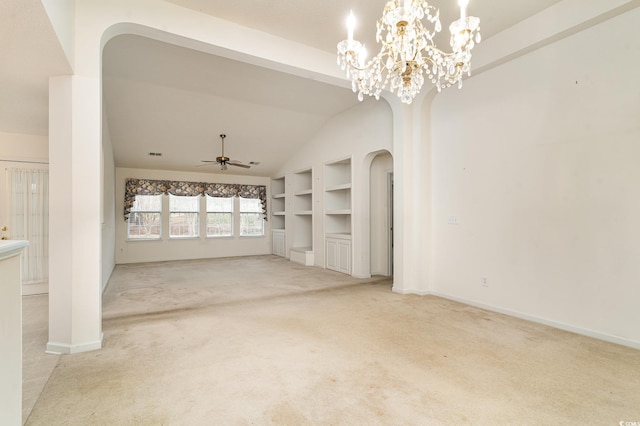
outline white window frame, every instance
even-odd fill
[[[231,207],[231,211],[209,210],[209,205],[206,201],[205,210],[205,234],[207,238],[234,238],[234,225],[235,221],[234,218],[235,208],[234,197],[211,197],[207,195],[206,197],[214,199],[222,199],[229,200]],[[228,215],[230,218],[230,230],[228,234],[209,234],[208,228],[209,226],[209,215]]]
[[[139,197],[158,197],[160,201],[158,210],[140,210],[136,209],[136,201],[129,213],[129,216],[127,222],[127,241],[155,241],[162,240],[162,222],[163,224],[162,218],[163,214],[162,207],[162,195],[136,195],[136,200],[138,196]],[[144,237],[131,234],[131,219],[139,214],[153,214],[158,216],[158,224],[153,226],[157,226],[158,230],[158,235],[150,234],[151,236]]]
[[[180,240],[189,239],[196,239],[200,237],[200,196],[176,196],[169,193],[169,219],[168,217],[169,230],[168,234],[169,239],[176,239]],[[172,232],[173,228],[172,219],[176,215],[189,215],[195,217],[195,223],[193,227],[195,234],[183,235],[173,235]],[[174,197],[177,198],[181,198],[196,199],[196,203],[197,205],[195,210],[172,210],[171,201]],[[184,226],[183,224],[178,226]]]
[[[264,216],[262,211],[262,207],[261,203],[259,199],[253,199],[238,197],[239,201],[239,209],[238,207],[239,215],[239,237],[264,237],[265,233]],[[247,215],[258,215],[258,219],[262,225],[260,234],[248,234],[244,233],[243,224],[243,217]],[[251,200],[256,201],[259,209],[258,211],[253,210],[249,211],[242,211],[242,200]]]

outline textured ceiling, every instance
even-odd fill
[[[324,0],[320,1],[300,0],[248,0],[239,1],[217,0],[167,0],[168,2],[188,8],[292,40],[330,52],[335,52],[337,43],[346,36],[346,17],[351,9],[356,16],[358,23],[355,33],[355,38],[366,43],[373,50],[375,43],[376,22],[381,15],[387,0]],[[542,10],[559,2],[560,0],[469,0],[468,14],[480,17],[483,36],[487,38]],[[459,8],[457,0],[435,0],[428,3],[439,8],[443,28],[444,42],[448,44],[448,24],[459,17]]]
[[[105,47],[103,55],[103,90],[116,163],[122,167],[219,172],[219,166],[197,167],[201,160],[211,160],[220,154],[220,133],[226,134],[225,155],[235,160],[261,162],[250,170],[230,167],[226,173],[251,174],[269,176],[325,123],[328,118],[358,103],[352,91],[345,89],[137,36],[127,35],[114,38]],[[161,152],[163,157],[149,156],[149,152]]]
[[[233,169],[228,172],[269,176],[330,117],[356,104],[355,96],[348,90],[132,35],[124,35],[111,40],[105,48],[103,57],[105,110],[117,166],[197,171],[207,170],[194,167],[203,159],[212,159],[220,153],[220,132],[228,135],[225,154],[235,160],[261,162],[247,173],[244,169]],[[71,74],[70,69],[40,0],[0,0],[0,131],[37,134],[48,134],[48,76]],[[375,22],[380,17],[385,0],[235,0],[154,0],[164,1],[333,53],[337,42],[345,37],[345,18],[352,9],[358,18],[356,38],[366,43],[370,52],[374,51]],[[560,0],[470,0],[469,13],[480,17],[484,39],[554,4]],[[432,2],[441,9],[441,18],[445,26],[459,14],[456,0]],[[149,157],[148,152],[163,152],[163,157]]]
[[[48,134],[48,86],[49,76],[70,74],[71,70],[46,13],[39,0],[0,0],[0,131],[14,133],[22,133],[42,135]]]

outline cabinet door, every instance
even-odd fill
[[[337,264],[338,256],[338,248],[337,241],[333,239],[326,239],[326,257],[325,255],[326,263],[326,268],[333,270],[338,271],[338,262]]]
[[[273,254],[279,256],[284,257],[286,252],[285,241],[285,234],[281,232],[274,232],[272,235],[272,250]]]
[[[347,240],[339,240],[337,246],[337,263],[338,271],[347,274],[351,274],[351,242]]]

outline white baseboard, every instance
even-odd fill
[[[359,279],[367,279],[371,278],[371,275],[369,274],[352,274],[352,277]]]
[[[48,294],[48,281],[43,282],[22,284],[22,295],[25,296],[43,294]]]
[[[65,355],[84,352],[96,350],[101,349],[103,345],[104,336],[102,332],[100,338],[101,340],[78,345],[70,345],[61,343],[53,342],[47,342],[45,353],[52,354],[61,355]]]
[[[541,324],[566,331],[609,342],[629,347],[636,349],[640,349],[640,342],[592,330],[574,326],[551,320],[519,312],[482,303],[437,292],[428,292],[428,294],[476,307],[490,311],[499,313]]]
[[[395,285],[392,287],[392,291],[399,294],[406,295],[414,295],[425,296],[431,294],[429,291],[410,289],[401,289],[395,286]]]

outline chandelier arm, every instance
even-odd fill
[[[348,58],[346,58],[347,62],[351,69],[362,72],[362,71],[366,71],[370,69],[372,65],[376,62],[376,58],[380,62],[386,52],[381,51],[374,57],[368,61],[366,65],[357,65],[357,59],[353,59],[357,56],[356,52],[351,51],[347,52]]]

